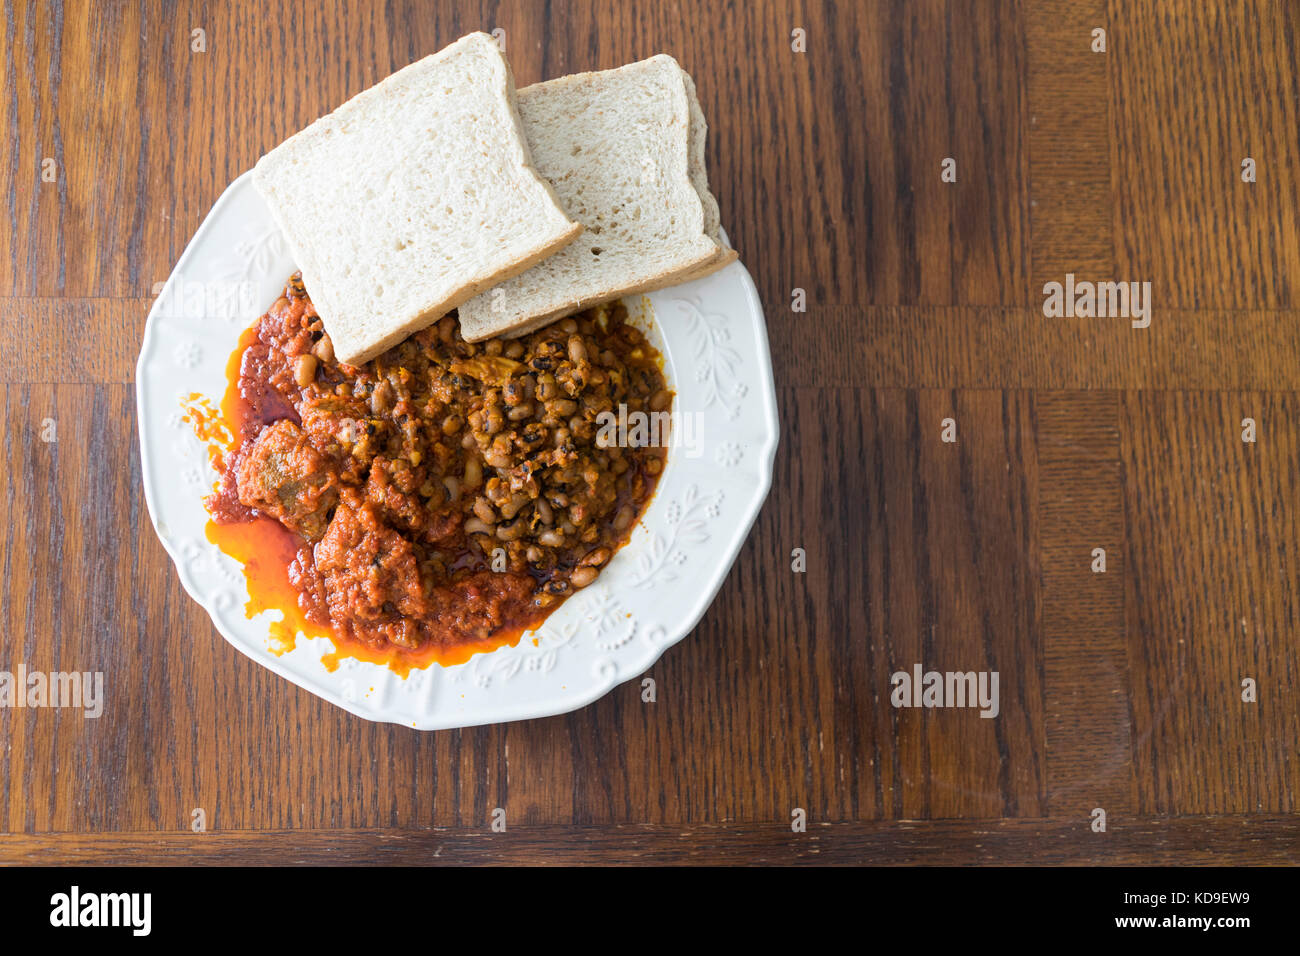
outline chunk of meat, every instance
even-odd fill
[[[430,542],[444,541],[458,534],[463,524],[463,514],[459,511],[430,508],[419,492],[425,472],[412,468],[407,461],[375,457],[365,487],[366,500],[376,509],[376,514],[386,522],[422,540]]]
[[[428,613],[427,590],[412,542],[387,525],[375,514],[374,505],[364,501],[353,490],[347,489],[345,501],[338,506],[326,533],[314,549],[315,567],[322,577],[325,594],[332,618],[359,618],[372,623],[398,616],[416,618]]]
[[[429,511],[417,494],[416,472],[403,460],[392,461],[381,456],[374,459],[366,485],[366,497],[389,522],[407,531],[421,531],[428,518]]]
[[[419,621],[437,618],[440,627],[458,642],[481,640],[532,608],[533,581],[527,576],[483,571],[474,572],[445,585],[435,585],[426,572],[419,547],[384,522],[375,505],[350,488],[344,490],[326,534],[313,548],[315,578],[320,582],[316,600],[323,601],[330,619],[350,632],[379,636],[392,644],[414,649],[425,639]],[[296,573],[304,580],[307,576],[300,568]]]
[[[286,418],[264,427],[239,462],[236,474],[238,495],[241,503],[275,518],[310,541],[317,541],[323,536],[338,498],[337,482],[329,461],[314,448],[300,427]]]

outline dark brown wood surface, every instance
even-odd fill
[[[0,862],[502,862],[1300,862],[1300,478],[1300,185],[1299,13],[1291,2],[897,0],[893,2],[443,2],[35,4],[4,2],[4,230],[0,230],[0,544],[0,669],[104,671],[108,706],[97,721],[56,710],[0,710]],[[475,29],[503,29],[518,84],[670,52],[694,75],[709,122],[708,169],[727,229],[762,293],[771,340],[783,431],[771,495],[723,590],[695,631],[653,667],[659,701],[642,704],[635,682],[569,716],[435,734],[365,723],[243,659],[185,595],[149,521],[142,495],[132,373],[151,296],[222,189],[276,142],[390,72]],[[939,670],[998,670],[1002,713],[892,708],[888,675],[917,663]],[[1042,285],[1070,272],[1090,281],[1151,281],[1155,315],[1145,330],[1121,318],[1044,318]],[[807,549],[807,573],[791,573],[793,547]],[[941,419],[957,421],[958,442],[940,441]],[[488,827],[495,807],[507,810],[507,834]],[[193,809],[204,808],[209,832],[190,832]],[[807,811],[807,833],[790,832],[793,809]],[[807,313],[791,311],[793,289],[807,290]],[[1106,573],[1091,571],[1093,548],[1106,549]],[[1093,29],[1106,29],[1107,52],[1091,51]],[[1107,832],[1091,831],[1094,808],[1107,811]],[[957,182],[940,181],[946,157],[956,159]],[[1258,701],[1242,702],[1244,678],[1258,683]],[[791,51],[793,29],[806,30],[806,53]],[[191,52],[194,28],[205,30],[207,52]],[[46,418],[57,423],[57,442],[39,440]],[[1257,442],[1241,441],[1246,417],[1257,422]]]

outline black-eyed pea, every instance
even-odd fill
[[[568,352],[570,360],[576,365],[579,365],[587,360],[588,355],[585,343],[580,336],[574,334],[569,336],[568,343]]]
[[[464,476],[462,480],[464,488],[471,490],[477,489],[482,484],[482,465],[476,456],[468,456],[466,462]]]
[[[473,517],[466,520],[464,525],[464,529],[467,534],[476,534],[495,535],[496,529],[489,523],[477,517]]]
[[[497,526],[496,533],[497,538],[503,541],[514,541],[520,538],[524,534],[527,529],[527,522],[521,519],[510,522],[501,524]]]
[[[318,359],[314,354],[305,353],[298,356],[295,366],[295,382],[304,389],[314,381],[318,365]]]

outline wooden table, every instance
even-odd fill
[[[9,465],[0,476],[0,540],[4,577],[0,669],[104,671],[108,703],[99,720],[56,710],[0,710],[0,861],[1296,862],[1300,860],[1300,556],[1300,288],[1297,9],[1287,2],[923,0],[845,3],[592,2],[366,3],[289,3],[272,16],[239,3],[5,4],[5,195],[11,228],[0,232],[0,431]],[[567,717],[429,734],[359,720],[243,659],[184,594],[145,513],[131,378],[150,299],[218,194],[265,150],[361,89],[471,30],[502,28],[518,84],[670,51],[694,74],[709,122],[708,167],[726,227],[759,287],[767,313],[783,428],[772,493],[722,592],[695,632],[654,665],[658,702],[643,704],[636,681]],[[891,707],[890,673],[920,664],[938,670],[1000,672],[1000,715]],[[1077,280],[1151,282],[1152,320],[1044,316],[1045,283]],[[806,549],[807,572],[791,572],[791,549]],[[489,826],[496,807],[508,813],[504,835]],[[807,832],[792,832],[794,809],[807,812]]]

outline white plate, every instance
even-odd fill
[[[248,597],[242,568],[206,540],[204,499],[215,479],[205,447],[182,418],[182,399],[197,391],[219,404],[226,387],[225,367],[241,331],[268,308],[297,267],[247,173],[228,186],[192,239],[149,315],[137,369],[136,386],[145,495],[154,525],[186,591],[208,612],[221,634],[243,653],[296,684],[362,717],[432,730],[554,715],[581,707],[648,669],[664,651],[691,631],[715,597],[768,492],[779,429],[762,305],[747,271],[737,262],[709,277],[649,295],[655,319],[651,333],[666,358],[666,374],[677,393],[675,410],[693,416],[698,444],[671,447],[661,480],[643,520],[592,586],[578,592],[516,646],[476,655],[462,665],[414,670],[403,680],[386,667],[345,658],[332,674],[320,661],[334,647],[328,640],[299,638],[293,650],[278,656],[270,650],[271,611],[250,620],[243,611]],[[674,420],[675,435],[686,437],[681,417]]]

